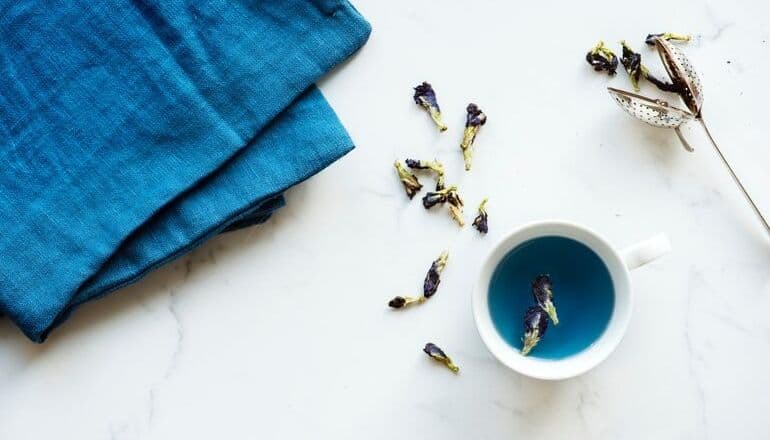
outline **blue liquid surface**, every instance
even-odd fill
[[[537,346],[530,352],[529,357],[558,360],[576,354],[590,346],[602,335],[611,317],[614,306],[614,287],[608,270],[599,256],[584,244],[565,237],[547,236],[533,239],[523,243],[512,250],[500,261],[491,278],[488,301],[492,320],[498,332],[506,342],[518,350],[522,348],[523,317],[527,308],[536,304],[531,291],[531,282],[538,274],[550,274],[553,286],[554,300],[559,320],[557,327],[549,319],[547,331]]]

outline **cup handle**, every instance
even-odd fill
[[[621,253],[622,258],[629,270],[635,269],[661,257],[671,251],[671,245],[669,240],[665,234],[658,234],[651,238],[623,249]]]

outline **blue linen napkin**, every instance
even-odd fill
[[[0,0],[0,231],[0,311],[10,317],[32,341],[42,342],[78,305],[121,288],[222,231],[262,222],[284,203],[281,192],[316,173],[354,147],[345,130],[313,83],[365,43],[371,27],[346,0],[253,0],[95,1]]]

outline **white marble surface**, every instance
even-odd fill
[[[606,85],[629,87],[622,71],[613,80],[591,71],[581,58],[597,39],[632,41],[655,71],[663,72],[653,52],[641,46],[647,32],[682,31],[699,36],[686,50],[706,84],[704,114],[725,151],[766,212],[770,213],[770,160],[768,115],[770,64],[768,6],[763,2],[563,2],[454,1],[436,2],[356,0],[375,28],[364,51],[320,84],[359,146],[353,153],[288,195],[289,205],[265,225],[222,236],[128,290],[83,308],[42,346],[31,344],[5,320],[0,321],[0,438],[155,439],[229,438],[432,439],[675,439],[769,438],[770,390],[770,243],[699,130],[689,131],[696,153],[685,153],[672,132],[645,126],[622,113],[603,90]],[[522,377],[502,367],[488,353],[476,333],[470,311],[470,288],[483,256],[502,232],[528,221],[554,217],[570,219],[594,227],[620,247],[660,231],[669,233],[675,252],[635,273],[635,314],[624,342],[604,364],[582,377],[561,382],[543,382]],[[459,184],[469,205],[488,195],[491,233],[482,239],[472,229],[459,230],[444,213],[426,213],[417,201],[407,201],[390,165],[405,156],[437,157],[448,166],[448,180]],[[384,304],[394,294],[419,291],[426,267],[443,247],[453,255],[436,298],[422,308],[393,313]],[[458,146],[466,103],[476,101],[490,117],[479,136],[473,171],[462,172]],[[439,135],[411,100],[411,86],[427,78],[435,85],[451,130]],[[463,368],[457,377],[429,361],[420,349],[427,340],[443,346]]]

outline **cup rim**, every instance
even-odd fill
[[[559,380],[574,377],[584,373],[601,363],[616,349],[625,334],[629,323],[632,310],[632,295],[629,271],[620,254],[607,240],[590,228],[568,220],[549,219],[538,221],[533,221],[513,229],[499,238],[484,258],[478,278],[474,285],[472,295],[472,304],[474,319],[478,333],[487,348],[498,361],[521,374],[542,380]],[[504,255],[517,246],[531,239],[545,236],[561,236],[579,241],[590,248],[600,257],[610,273],[613,284],[615,299],[612,315],[604,332],[592,345],[580,352],[563,359],[553,360],[522,356],[518,351],[507,343],[497,331],[491,318],[488,303],[488,289],[492,274]]]

